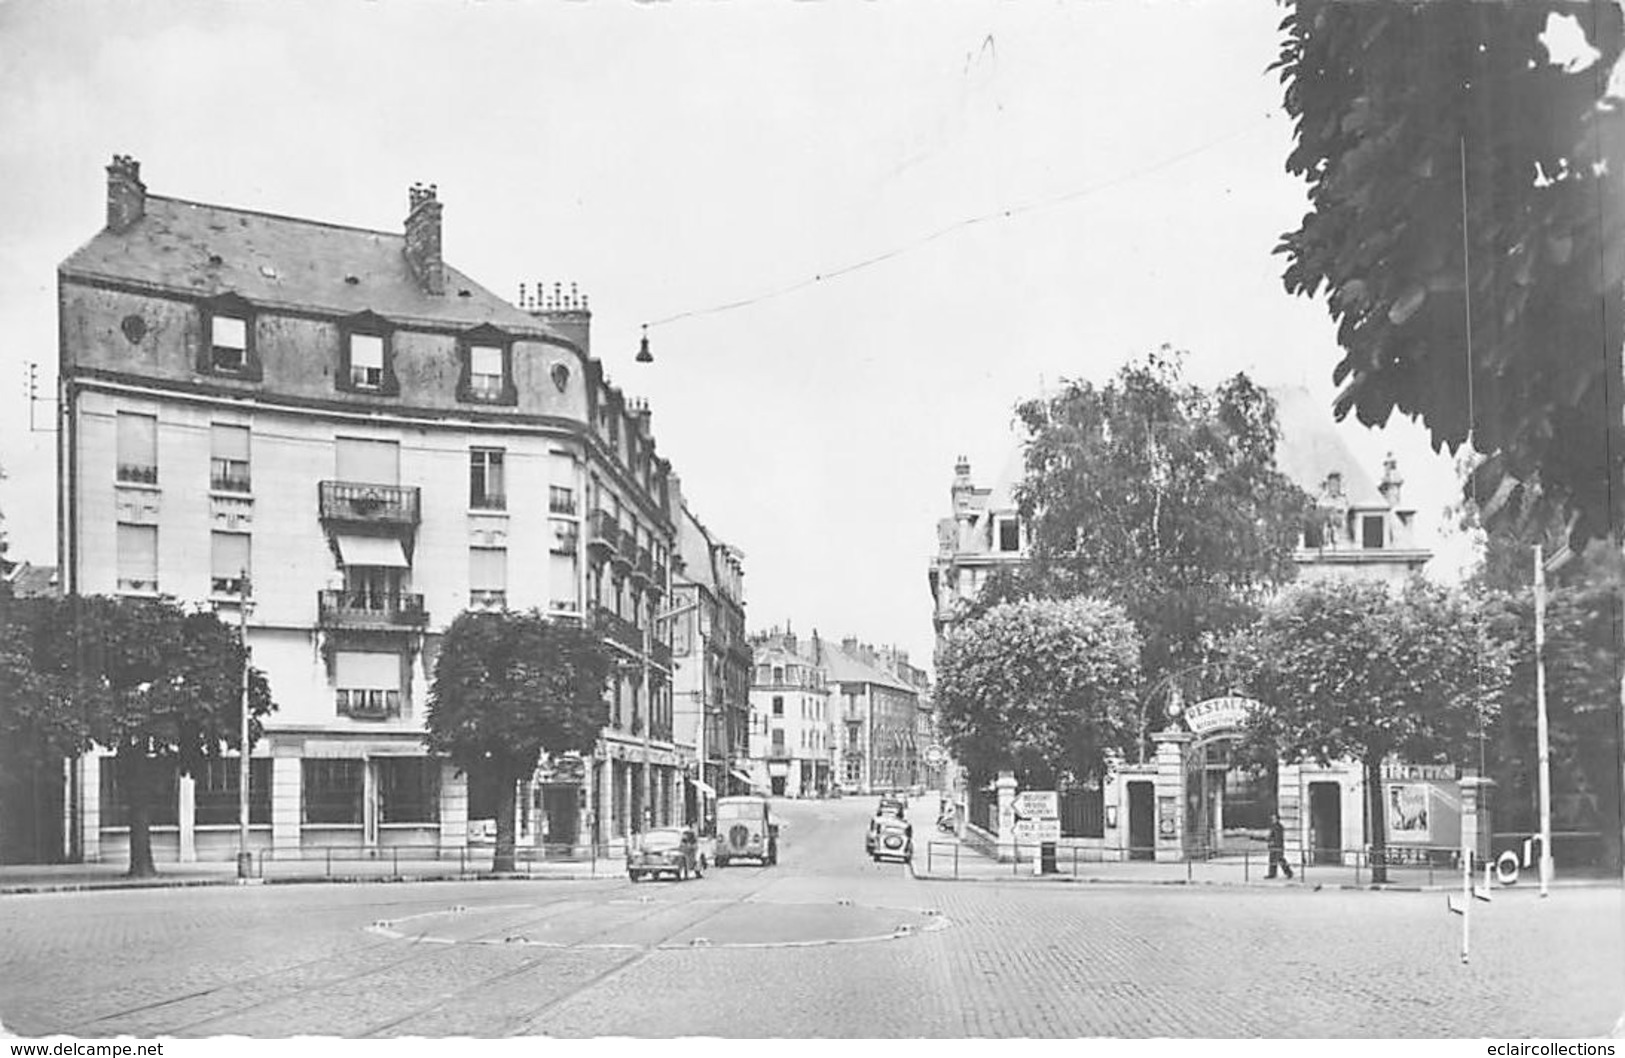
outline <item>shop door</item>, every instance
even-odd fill
[[[1149,860],[1154,858],[1155,835],[1155,809],[1154,786],[1151,781],[1130,781],[1128,785],[1129,802],[1128,807],[1129,859]]]
[[[579,788],[573,784],[549,784],[541,787],[543,817],[545,821],[544,843],[549,846],[573,846],[579,838],[578,812]]]
[[[1341,791],[1337,782],[1311,782],[1309,786],[1310,831],[1309,842],[1313,863],[1335,865],[1341,861]]]

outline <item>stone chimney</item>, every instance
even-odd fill
[[[1397,471],[1397,461],[1391,451],[1385,459],[1383,465],[1384,472],[1378,491],[1390,506],[1398,506],[1401,502],[1403,479]]]
[[[578,291],[576,284],[571,283],[566,290],[563,284],[556,282],[549,288],[537,281],[533,290],[527,290],[527,284],[520,284],[519,307],[549,326],[585,354],[590,353],[590,324],[591,316],[588,297]]]
[[[409,191],[410,210],[405,222],[405,252],[409,266],[425,292],[437,296],[445,293],[445,269],[442,257],[442,207],[437,198],[437,185],[414,184]]]
[[[971,468],[967,457],[961,455],[957,460],[955,466],[955,474],[951,489],[952,502],[956,513],[962,511],[968,506],[968,502],[974,491],[974,487],[970,475]]]
[[[1327,496],[1334,499],[1342,498],[1343,493],[1342,473],[1334,471],[1327,475],[1324,488]]]
[[[140,178],[140,164],[133,157],[125,155],[114,155],[111,163],[107,168],[107,230],[116,233],[124,232],[144,215],[146,189]]]

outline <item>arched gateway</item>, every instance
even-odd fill
[[[1265,837],[1276,798],[1277,769],[1273,760],[1251,759],[1246,751],[1246,726],[1250,715],[1261,706],[1256,700],[1235,695],[1207,698],[1181,710],[1181,718],[1192,737],[1184,749],[1185,828],[1184,852],[1189,856],[1209,856],[1259,847]]]

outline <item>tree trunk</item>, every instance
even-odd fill
[[[496,830],[493,872],[511,872],[515,871],[516,823],[515,789],[517,782],[517,776],[505,769],[496,778],[495,816]]]
[[[1386,826],[1381,773],[1382,754],[1372,753],[1367,756],[1363,763],[1367,802],[1366,814],[1369,836],[1371,879],[1373,884],[1385,884],[1388,880],[1386,857]]]
[[[157,875],[152,853],[150,828],[151,778],[151,765],[145,755],[120,755],[116,759],[116,766],[121,768],[128,810],[129,853],[130,859],[127,876],[133,878],[149,878]]]

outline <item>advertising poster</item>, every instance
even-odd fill
[[[1424,782],[1408,783],[1391,783],[1387,785],[1388,833],[1390,840],[1397,842],[1428,843],[1431,839],[1431,786]]]

